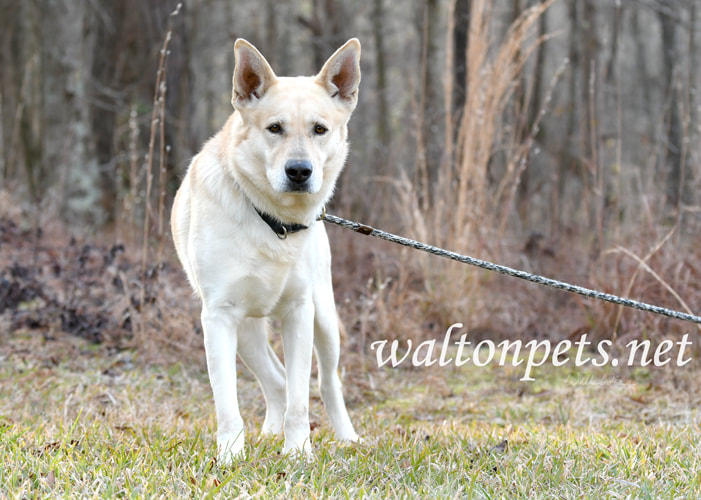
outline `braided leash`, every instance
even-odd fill
[[[583,296],[602,300],[616,304],[658,314],[685,321],[701,324],[701,317],[605,293],[574,285],[489,262],[453,252],[396,235],[365,225],[328,214],[324,212],[319,216],[319,220],[326,221],[362,234],[371,236],[463,263],[535,283],[579,294]]]

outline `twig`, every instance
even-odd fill
[[[148,245],[151,211],[152,170],[157,124],[165,120],[158,118],[162,112],[162,108],[165,104],[165,83],[167,67],[168,48],[172,35],[172,19],[178,15],[183,4],[179,3],[176,8],[169,16],[166,35],[160,53],[154,96],[154,106],[152,112],[148,155],[146,169],[146,186],[142,251],[140,303],[143,317],[143,306],[145,301],[146,275],[146,265],[148,257]],[[141,320],[141,334],[145,333],[145,323]],[[163,140],[160,147],[163,147]]]
[[[130,110],[129,125],[129,160],[130,164],[129,179],[129,192],[124,202],[125,218],[127,223],[131,225],[136,223],[135,218],[135,209],[137,197],[137,188],[139,184],[137,181],[138,171],[138,151],[137,147],[139,134],[136,106],[134,104]]]
[[[642,263],[646,263],[651,257],[659,251],[674,233],[679,225],[675,225],[645,256],[642,260]],[[625,296],[629,296],[635,281],[639,273],[642,268],[642,264],[639,264],[629,281],[624,294]],[[615,341],[617,337],[617,331],[623,311],[623,307],[621,305],[618,309],[613,330],[613,340]],[[612,251],[607,251],[603,254],[611,253]],[[618,252],[618,249],[614,250],[614,251]]]
[[[638,256],[626,248],[618,246],[617,248],[611,251],[621,252],[629,256],[638,262],[640,266],[653,276],[662,286],[670,292],[689,315],[693,315],[693,313],[687,304],[675,290],[664,280]],[[697,326],[701,332],[701,325],[697,325]]]
[[[164,214],[166,187],[165,188],[166,178],[166,170],[167,156],[171,147],[165,144],[165,99],[166,89],[165,80],[161,84],[161,91],[159,111],[160,133],[160,152],[159,177],[159,193],[158,216],[158,223],[157,230],[159,243],[158,248],[157,260],[159,263],[162,259],[164,237]]]

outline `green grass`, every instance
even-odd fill
[[[247,458],[233,466],[221,467],[211,458],[215,455],[213,406],[203,363],[190,362],[167,366],[150,365],[133,353],[109,354],[72,339],[51,342],[3,337],[0,352],[0,497],[19,498],[73,497],[112,498],[207,498],[211,497],[374,498],[692,498],[701,496],[701,437],[694,390],[672,390],[663,383],[651,384],[650,379],[664,379],[657,374],[593,372],[585,378],[562,369],[539,370],[537,383],[518,383],[518,374],[501,367],[353,371],[346,383],[351,415],[364,440],[360,445],[346,445],[335,442],[317,396],[312,399],[314,457],[308,461],[281,456],[282,440],[256,438],[264,412],[262,397],[250,376],[242,371],[239,390],[248,431]]]

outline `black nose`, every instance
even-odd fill
[[[312,166],[310,161],[308,160],[293,159],[286,162],[285,168],[285,172],[289,180],[297,184],[301,184],[307,181],[312,176]]]

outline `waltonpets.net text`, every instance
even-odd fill
[[[372,343],[370,347],[376,352],[377,361],[379,368],[391,362],[391,367],[396,367],[408,359],[414,367],[435,365],[444,366],[454,363],[458,367],[470,362],[477,366],[485,366],[493,362],[499,351],[498,363],[501,367],[509,364],[515,367],[525,362],[525,370],[521,381],[533,381],[532,369],[549,361],[555,366],[561,366],[573,361],[578,368],[591,363],[592,366],[601,367],[609,364],[614,367],[619,364],[619,358],[611,356],[612,340],[602,340],[596,344],[596,355],[591,357],[589,348],[592,344],[584,333],[578,341],[562,340],[553,346],[549,340],[532,340],[524,344],[522,340],[506,340],[496,344],[490,340],[483,340],[475,344],[470,356],[465,352],[472,344],[467,338],[467,333],[461,335],[460,340],[453,343],[458,347],[454,358],[449,356],[450,342],[453,330],[463,328],[463,323],[454,323],[447,330],[439,352],[436,358],[436,338],[420,342],[412,351],[412,340],[406,339],[406,351],[402,356],[397,353],[400,346],[400,341],[379,340]],[[674,362],[679,368],[690,362],[691,358],[687,356],[687,348],[693,344],[686,334],[676,342],[669,339],[661,341],[654,349],[649,340],[634,340],[626,344],[627,354],[622,359],[629,367],[638,364],[643,367],[652,364],[658,368]],[[575,347],[577,352],[570,353]],[[385,351],[389,343],[389,352]]]

